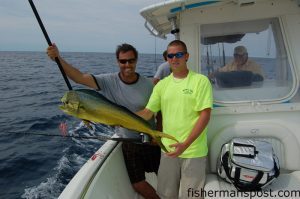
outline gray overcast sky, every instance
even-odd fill
[[[169,41],[174,38],[170,35],[168,40],[156,39],[144,28],[144,20],[138,12],[143,8],[152,4],[161,2],[161,0],[35,0],[34,2],[49,35],[50,39],[57,44],[61,51],[101,52],[114,52],[117,45],[124,42],[132,44],[142,53],[154,53],[155,49],[159,55],[165,48]],[[0,7],[0,51],[45,51],[47,44],[27,0],[1,0]]]

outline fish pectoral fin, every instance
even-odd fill
[[[161,131],[155,131],[155,129],[153,135],[155,135],[157,137],[163,138],[167,138],[173,140],[177,142],[179,142],[176,138],[168,134],[160,132]]]
[[[87,120],[83,120],[84,125],[91,130],[93,129],[91,125],[91,122]]]

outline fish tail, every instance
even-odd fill
[[[152,134],[154,139],[155,139],[156,142],[160,147],[163,151],[167,153],[168,151],[161,141],[161,138],[167,138],[175,141],[178,142],[178,140],[172,136],[168,134],[160,132],[160,131],[153,130]]]
[[[164,152],[167,153],[168,151],[161,141],[161,139],[160,138],[156,139],[156,141],[157,143]]]
[[[153,133],[156,137],[163,138],[167,138],[173,140],[177,142],[179,142],[176,138],[168,134],[164,133],[163,133],[159,131],[154,130]]]

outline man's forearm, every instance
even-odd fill
[[[63,58],[59,56],[60,57],[58,57],[65,72],[68,77],[76,83],[82,84],[95,89],[98,89],[97,86],[94,81],[91,75],[89,74],[85,74],[81,72],[81,71],[74,67],[63,59]]]
[[[187,148],[197,139],[206,127],[210,119],[211,110],[212,109],[208,108],[200,112],[200,113],[199,117],[190,134],[188,137],[183,143],[186,147]]]
[[[148,109],[146,108],[142,110],[135,113],[136,114],[142,118],[146,120],[149,120],[153,117],[154,113]]]

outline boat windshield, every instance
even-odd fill
[[[200,29],[201,39],[201,73],[206,75],[210,78],[213,85],[215,102],[220,104],[233,103],[239,103],[255,101],[284,101],[290,96],[294,86],[294,79],[293,72],[280,27],[279,19],[275,18],[259,20],[215,24],[201,25]]]

